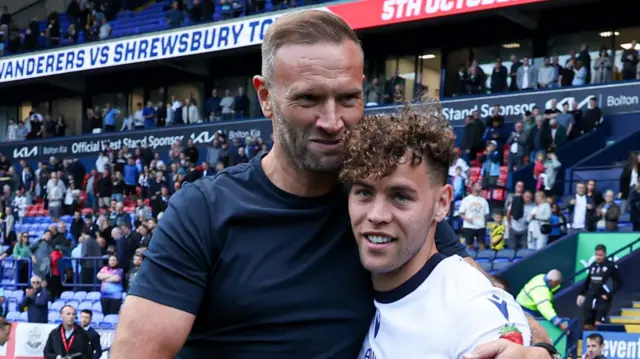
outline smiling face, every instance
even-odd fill
[[[339,44],[321,43],[310,45],[286,45],[279,49],[276,54],[273,68],[273,80],[269,87],[268,104],[265,115],[273,120],[277,143],[297,167],[310,172],[335,172],[340,169],[344,150],[341,142],[345,129],[354,125],[361,119],[364,109],[362,94],[364,63],[360,46],[352,41],[345,41]]]
[[[452,196],[451,186],[435,180],[426,163],[413,166],[406,160],[408,155],[404,155],[403,161],[392,174],[379,180],[369,179],[355,181],[349,195],[349,210],[353,232],[357,242],[361,261],[364,267],[374,275],[374,280],[377,275],[392,275],[399,274],[407,279],[415,272],[410,268],[421,268],[429,256],[429,252],[435,251],[434,237],[436,224],[446,216]],[[399,272],[409,272],[409,275],[403,275]]]

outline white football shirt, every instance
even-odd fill
[[[495,287],[484,275],[458,256],[445,257],[439,253],[430,258],[422,269],[406,282],[399,287],[387,292],[375,292],[376,315],[371,324],[359,356],[360,359],[457,359],[482,344],[498,339],[502,336],[506,339],[517,339],[521,335],[523,345],[530,346],[531,334],[526,317],[511,295],[504,291]],[[503,333],[510,325],[517,329]]]

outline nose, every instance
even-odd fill
[[[341,109],[337,104],[335,98],[332,97],[327,100],[322,108],[319,118],[316,123],[316,126],[328,134],[332,135],[336,135],[340,133],[344,128],[344,122],[341,115],[337,112]]]
[[[367,220],[374,225],[378,225],[390,222],[391,216],[390,212],[387,208],[387,202],[379,196],[375,200],[371,202],[371,205],[367,214]]]

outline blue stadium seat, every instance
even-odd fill
[[[510,261],[515,257],[515,253],[513,250],[509,249],[504,249],[502,250],[497,252],[496,255],[495,260],[498,261],[504,261],[502,260]]]
[[[48,322],[51,323],[55,323],[60,317],[60,313],[58,312],[53,311],[49,311],[48,316]]]
[[[91,308],[91,309],[93,313],[102,313],[102,309],[101,304],[99,301],[94,303],[93,304]]]
[[[492,263],[487,261],[488,262],[479,262],[480,266],[487,272],[490,272],[492,268]]]
[[[96,302],[100,300],[101,296],[100,292],[96,291],[92,291],[87,293],[85,300],[89,301]]]
[[[17,321],[22,322],[28,322],[28,316],[27,312],[21,312]]]
[[[516,256],[522,258],[528,257],[536,252],[536,250],[524,248],[523,249],[519,249],[516,253]]]
[[[78,306],[79,306],[79,302],[75,300],[70,300],[66,302],[66,305],[70,306],[77,310]]]
[[[110,329],[114,329],[117,325],[119,320],[119,316],[114,314],[112,314],[104,317],[103,321],[100,324],[101,327]]]
[[[511,265],[511,263],[507,261],[495,261],[497,262],[493,262],[493,270],[496,271],[501,271],[507,268]]]
[[[94,312],[92,316],[92,318],[91,325],[95,326],[99,326],[102,321],[103,321],[104,317],[102,313],[96,313]]]
[[[51,304],[51,305],[49,308],[50,311],[53,311],[60,312],[60,311],[65,304],[65,301],[61,300],[58,300]]]
[[[70,291],[65,291],[61,293],[60,299],[66,301],[72,300],[74,296],[74,292]]]
[[[15,322],[19,321],[20,312],[15,311],[11,311],[7,313],[6,319],[11,322]]]
[[[482,259],[486,260],[491,261],[495,258],[496,254],[496,252],[492,250],[488,249],[486,250],[478,251],[476,259]]]
[[[78,291],[73,294],[73,300],[76,300],[80,302],[84,301],[87,295],[87,292],[85,291]]]
[[[467,252],[471,258],[475,259],[477,255],[477,252],[474,250],[467,249]]]
[[[87,310],[91,310],[93,303],[90,301],[82,301],[78,307],[78,311]]]

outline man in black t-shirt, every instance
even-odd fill
[[[329,12],[306,11],[284,15],[268,29],[263,46],[263,75],[253,79],[264,115],[273,120],[275,143],[269,154],[188,184],[171,198],[152,240],[123,308],[110,355],[112,359],[138,358],[171,359],[176,358],[277,359],[351,359],[356,358],[373,315],[373,291],[368,273],[360,265],[357,247],[351,231],[347,205],[347,187],[337,181],[344,150],[341,141],[345,128],[356,124],[363,116],[363,54],[356,35],[344,21]],[[497,340],[487,358],[550,358],[544,349],[515,347]],[[468,256],[450,227],[444,223],[437,227],[437,249],[442,254]]]

